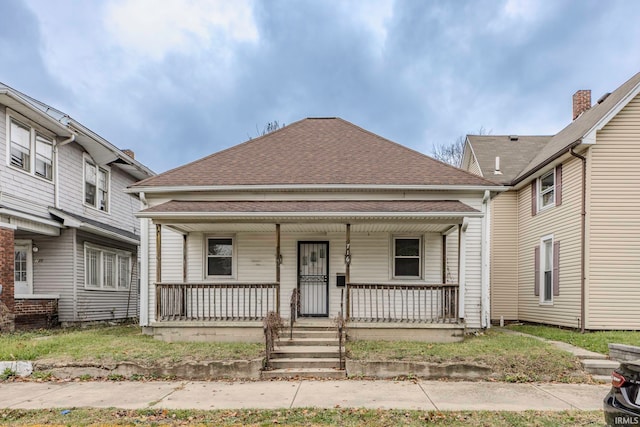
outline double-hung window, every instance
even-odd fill
[[[10,119],[9,136],[10,143],[9,152],[9,164],[26,172],[32,174],[50,181],[53,180],[53,140],[41,134],[31,127],[12,118]]]
[[[114,249],[85,245],[85,287],[89,289],[118,290],[124,290],[129,289],[131,277],[131,253]]]
[[[85,161],[84,166],[84,203],[87,205],[102,211],[108,211],[109,205],[109,183],[110,179],[108,171],[100,167],[89,161]]]
[[[539,199],[538,201],[540,209],[543,209],[547,207],[555,204],[555,170],[551,170],[539,179],[539,184],[538,195]]]
[[[534,285],[535,295],[539,297],[540,304],[548,305],[553,304],[554,298],[560,295],[560,277],[559,273],[560,255],[560,241],[554,239],[553,235],[541,237],[540,244],[534,247]]]
[[[206,258],[206,275],[209,277],[234,277],[234,264],[233,260],[234,254],[234,241],[233,237],[207,237]]]
[[[393,237],[393,274],[394,278],[413,278],[417,279],[421,277],[421,243],[422,239],[418,237]]]
[[[542,285],[541,302],[551,302],[553,298],[553,238],[549,238],[542,241],[541,250],[542,266],[541,273]]]

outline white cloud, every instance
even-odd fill
[[[256,42],[258,38],[258,31],[253,17],[251,0],[226,1],[222,0],[190,0],[186,1],[174,0],[118,0],[107,5],[105,9],[104,24],[114,41],[127,51],[134,54],[144,56],[157,61],[162,60],[166,54],[171,52],[192,53],[214,45],[216,50],[223,50],[235,42]]]
[[[390,21],[393,15],[393,10],[394,0],[381,0],[364,2],[359,0],[353,0],[342,3],[344,13],[350,15],[356,23],[368,31],[371,36],[370,42],[380,54],[383,51],[388,34],[388,30],[387,25]]]

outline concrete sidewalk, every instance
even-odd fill
[[[602,408],[602,401],[610,385],[562,384],[515,384],[492,382],[392,381],[355,381],[350,380],[328,381],[299,380],[292,381],[230,382],[85,382],[51,383],[21,382],[0,384],[0,408],[14,408],[31,409],[83,407],[136,409],[151,408],[182,409],[225,409],[258,408],[270,409],[308,407],[330,408],[339,407],[356,407],[390,409],[442,410],[498,410],[511,411],[534,410],[597,410]]]

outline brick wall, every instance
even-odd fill
[[[2,288],[0,295],[0,332],[13,331],[14,329],[14,271],[14,230],[0,226],[0,284]]]
[[[58,299],[15,299],[15,328],[18,330],[41,329],[54,327],[58,325]]]

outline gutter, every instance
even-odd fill
[[[580,289],[580,319],[581,333],[585,332],[586,319],[585,318],[586,314],[585,281],[585,269],[586,271],[585,258],[586,244],[585,240],[586,236],[586,188],[587,158],[574,152],[574,147],[570,147],[568,153],[582,161],[582,186],[581,209],[581,255],[580,259],[581,265],[581,274],[580,278],[581,282]]]

